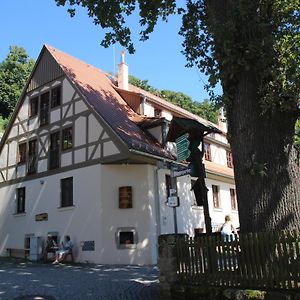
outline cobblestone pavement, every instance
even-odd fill
[[[37,300],[50,299],[48,300],[75,299],[126,300],[158,300],[158,272],[157,267],[149,266],[142,267],[138,266],[85,265],[84,264],[64,265],[40,264],[36,263],[5,260],[0,262],[0,299],[11,300],[16,299]],[[24,297],[30,295],[32,297]]]

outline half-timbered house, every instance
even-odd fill
[[[170,188],[170,166],[176,162],[172,145],[165,147],[164,142],[169,120],[176,116],[196,119],[200,122],[208,122],[162,99],[128,83],[128,68],[123,60],[119,66],[118,80],[96,68],[54,48],[46,45],[42,50],[1,142],[0,167],[0,255],[6,255],[7,251],[22,250],[30,247],[30,240],[36,237],[44,238],[50,233],[58,238],[68,234],[75,245],[74,254],[76,261],[104,263],[141,264],[155,264],[157,259],[157,238],[160,233],[174,233],[174,211],[166,203]],[[222,133],[208,136],[205,140],[205,159],[209,204],[213,225],[216,229],[223,221],[225,214],[231,213],[238,223],[232,160],[225,129],[221,127]],[[204,228],[203,208],[197,205],[191,188],[193,179],[188,175],[177,177],[177,186],[180,205],[176,210],[178,232],[191,234]]]

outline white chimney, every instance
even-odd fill
[[[125,62],[125,50],[121,51],[121,61],[119,65],[118,66],[118,87],[125,90],[128,90],[128,66]]]
[[[225,114],[224,107],[221,107],[220,112],[218,118],[218,125],[219,129],[226,133],[227,133],[227,122]]]

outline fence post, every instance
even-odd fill
[[[178,263],[177,262],[177,248],[176,241],[179,237],[183,238],[187,234],[165,234],[159,236],[158,241],[159,249],[158,253],[159,253],[158,263],[159,271],[159,279],[160,293],[164,298],[171,297],[171,287],[179,281],[179,278],[177,272]]]

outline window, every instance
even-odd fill
[[[219,190],[219,186],[213,185],[212,185],[213,201],[213,207],[216,208],[220,208]]]
[[[28,154],[28,173],[31,174],[36,172],[37,153],[37,141],[36,139],[34,140],[29,141]]]
[[[49,92],[47,92],[41,95],[40,110],[40,126],[47,125],[49,122]]]
[[[210,144],[206,143],[204,143],[204,156],[205,160],[211,161],[211,149]]]
[[[166,192],[167,198],[171,196],[170,194],[170,190],[172,187],[171,176],[167,174],[165,176]]]
[[[29,116],[30,117],[32,117],[37,115],[38,113],[38,97],[33,97],[35,98],[30,99]]]
[[[72,148],[73,144],[73,132],[72,127],[68,127],[70,128],[63,129],[62,134],[62,150],[66,150]]]
[[[116,234],[116,240],[117,248],[120,249],[135,249],[138,242],[137,232],[135,228],[133,227],[125,227],[123,228],[118,228]]]
[[[230,190],[231,206],[232,210],[237,210],[237,206],[236,195],[235,189],[230,189]]]
[[[61,103],[61,87],[59,86],[60,87],[53,88],[51,91],[51,108],[53,108],[59,106]]]
[[[154,117],[158,117],[157,118],[161,117],[162,111],[163,110],[159,109],[155,108],[154,111]]]
[[[226,151],[227,165],[229,168],[233,168],[233,164],[232,153],[230,151]]]
[[[25,213],[25,187],[21,187],[16,189],[17,204],[16,211],[17,214],[24,213]]]
[[[119,187],[119,208],[132,208],[132,187],[130,186],[122,186],[124,187]]]
[[[192,205],[199,206],[203,206],[204,204],[203,194],[202,191],[200,179],[196,179],[198,180],[191,180],[191,189],[194,193],[195,197],[194,204]]]
[[[49,170],[54,169],[59,167],[59,158],[60,152],[59,154],[60,138],[60,132],[55,132],[50,135],[50,141],[49,160]]]
[[[64,207],[73,206],[73,177],[71,177],[67,178],[61,179],[61,207]]]
[[[19,144],[18,149],[18,163],[21,164],[26,162],[26,143],[21,143],[23,144]]]

